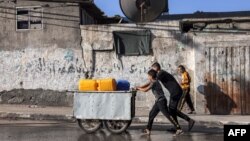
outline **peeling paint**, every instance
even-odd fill
[[[68,49],[65,54],[64,59],[68,61],[73,61],[74,57],[74,54],[73,50],[69,49]]]

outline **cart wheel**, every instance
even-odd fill
[[[83,130],[87,133],[93,133],[98,130],[101,126],[101,122],[98,120],[87,120],[77,119],[78,123],[78,124],[82,130]]]
[[[119,121],[111,120],[106,120],[108,121],[104,121],[104,123],[106,127],[110,132],[115,134],[119,134],[126,130],[130,125],[132,121],[133,120],[117,120]]]

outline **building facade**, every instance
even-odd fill
[[[75,89],[79,78],[84,78],[87,70],[82,58],[81,35],[80,24],[99,24],[104,21],[113,22],[117,22],[114,19],[105,17],[101,11],[92,3],[72,3],[60,1],[54,2],[44,0],[36,1],[18,0],[14,1],[10,0],[5,0],[0,2],[0,80],[1,103],[28,104],[62,105],[71,105],[71,101],[66,99],[73,97],[66,94],[65,90]]]
[[[177,80],[180,80],[177,70],[178,65],[184,65],[192,77],[191,92],[196,109],[198,113],[207,114],[250,114],[250,87],[249,83],[250,79],[250,51],[249,33],[250,25],[249,16],[241,17],[235,15],[231,13],[229,16],[215,17],[203,18],[175,19],[162,20],[150,23],[113,25],[93,25],[81,26],[82,41],[82,45],[85,59],[84,60],[93,76],[97,78],[107,77],[111,76],[118,79],[126,79],[130,81],[133,86],[140,85],[147,81],[147,72],[153,62],[157,61],[161,64],[163,69],[174,75]],[[114,42],[113,31],[135,31],[137,30],[150,30],[152,34],[152,54],[146,55],[138,55],[132,56],[118,55],[113,46]],[[151,106],[154,102],[154,96],[149,92],[146,96],[144,93],[138,93],[137,98],[137,111],[148,111]],[[146,116],[148,112],[143,112]]]
[[[126,79],[130,81],[132,86],[143,84],[146,80],[146,73],[153,62],[158,61],[164,69],[172,74],[179,80],[179,76],[177,73],[177,66],[181,64],[185,66],[189,72],[192,78],[191,91],[195,107],[198,113],[207,114],[250,114],[250,40],[249,30],[250,28],[250,17],[244,14],[240,17],[236,15],[231,16],[195,18],[162,19],[158,21],[150,23],[132,24],[106,24],[111,23],[119,22],[120,18],[110,19],[102,15],[102,12],[97,10],[93,4],[18,0],[14,3],[7,0],[0,3],[0,103],[19,104],[30,104],[60,106],[71,106],[73,94],[67,91],[77,89],[78,80],[81,78],[101,78],[112,77],[118,79]],[[130,56],[122,55],[118,55],[114,47],[113,31],[137,31],[139,30],[149,30],[151,33],[151,41],[152,53],[143,55],[134,55]],[[153,95],[149,92],[148,94],[138,93],[137,97],[136,108],[138,114],[148,114],[148,110],[154,102]]]

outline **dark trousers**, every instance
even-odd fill
[[[174,120],[178,121],[177,118],[177,116],[187,121],[190,121],[190,117],[183,113],[182,113],[180,109],[179,110],[180,104],[181,96],[178,98],[170,98],[169,111],[171,115],[174,119]]]
[[[151,130],[152,128],[152,124],[153,126],[154,118],[159,114],[157,113],[162,112],[165,117],[168,118],[169,121],[178,129],[180,129],[180,126],[177,120],[176,118],[176,120],[170,115],[167,105],[167,100],[165,99],[161,99],[163,100],[156,101],[149,114],[149,118],[148,122],[147,129]]]
[[[182,110],[185,103],[186,101],[187,103],[187,104],[189,107],[191,111],[195,111],[194,108],[191,98],[190,92],[190,88],[183,90],[183,95],[182,95],[179,109]]]

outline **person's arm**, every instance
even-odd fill
[[[138,89],[141,88],[145,88],[149,86],[150,84],[150,82],[147,82],[147,83],[141,86],[137,86],[136,88]]]
[[[137,89],[144,92],[148,92],[152,87],[152,84],[151,86],[149,82],[149,85],[145,87],[141,88],[139,88]]]

